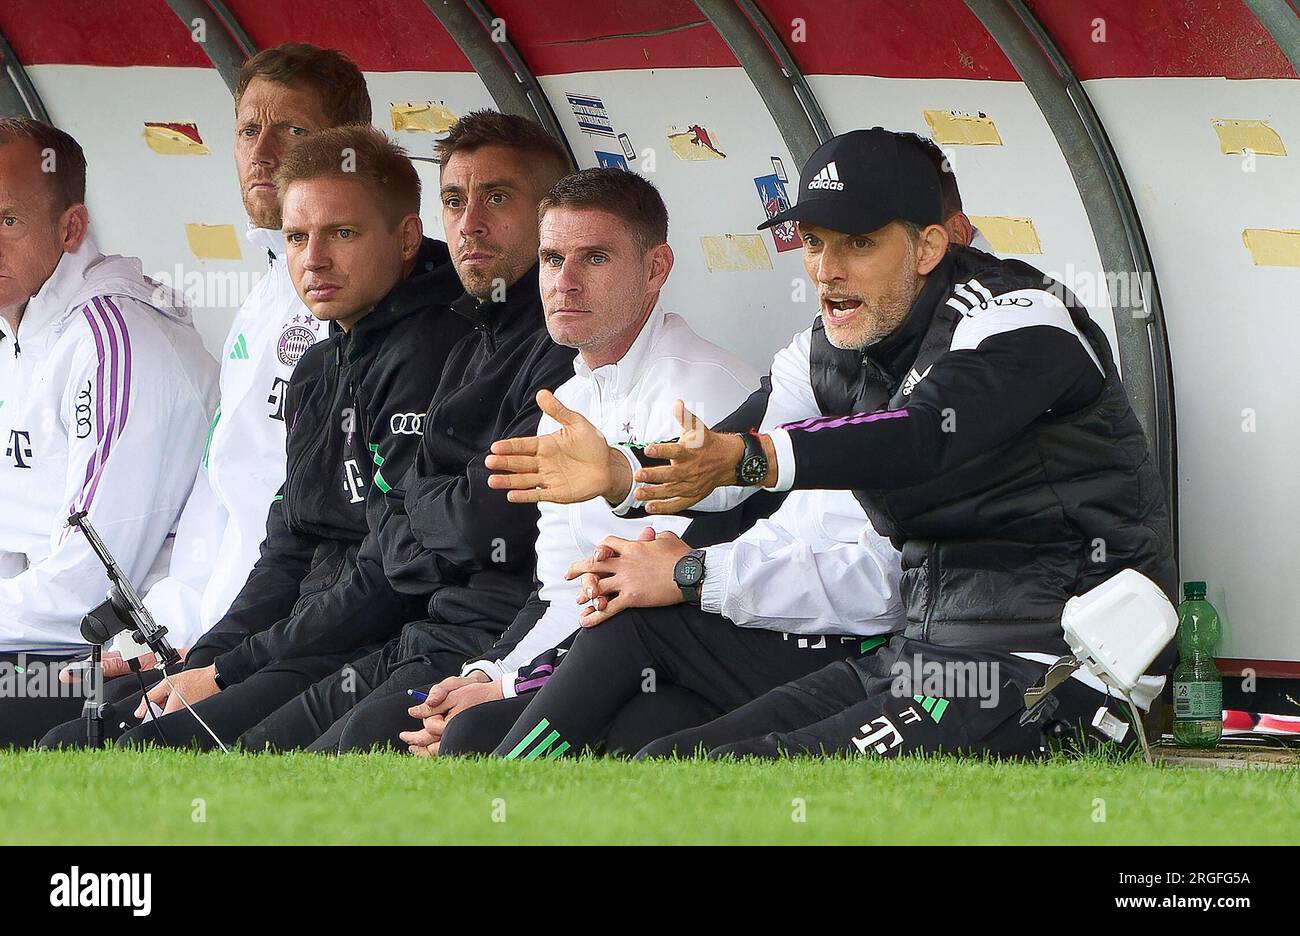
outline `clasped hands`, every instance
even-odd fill
[[[672,532],[656,532],[653,527],[646,526],[634,541],[614,536],[606,537],[589,558],[573,563],[565,573],[566,580],[580,579],[578,603],[587,605],[579,615],[579,624],[584,627],[595,627],[626,609],[669,606],[681,602],[684,598],[672,575],[678,560],[692,548]]]

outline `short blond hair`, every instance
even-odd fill
[[[275,176],[278,194],[282,202],[290,184],[325,177],[336,177],[360,181],[370,189],[393,228],[407,215],[419,213],[421,201],[421,182],[406,150],[389,139],[385,134],[371,126],[350,125],[320,130],[308,136],[285,156]]]

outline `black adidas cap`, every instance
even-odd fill
[[[785,221],[804,221],[844,233],[870,233],[895,220],[907,220],[922,226],[943,222],[941,184],[935,167],[917,135],[876,128],[851,131],[829,139],[812,154],[801,173],[797,204],[759,225],[760,230]]]

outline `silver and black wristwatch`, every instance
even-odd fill
[[[737,483],[742,486],[753,486],[761,483],[767,475],[769,468],[769,464],[758,435],[754,430],[749,432],[740,434],[744,445],[744,453],[736,468]]]

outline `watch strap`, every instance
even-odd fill
[[[745,447],[742,456],[736,467],[736,474],[737,484],[744,486],[751,486],[753,482],[746,481],[743,475],[743,467],[747,462],[756,457],[763,459],[766,463],[766,456],[758,434],[756,430],[750,430],[739,434]]]

